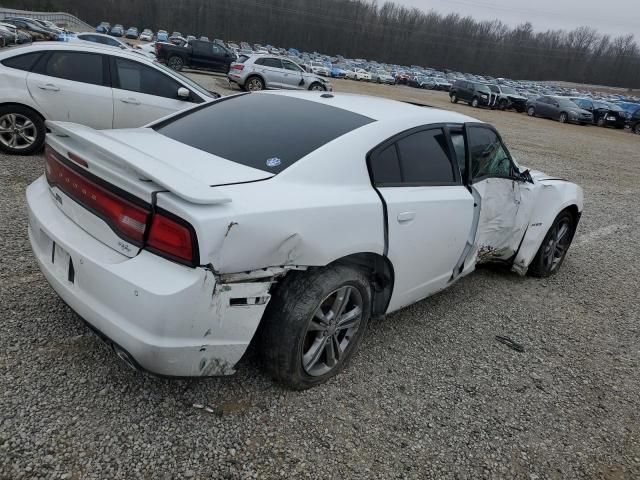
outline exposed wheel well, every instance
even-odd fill
[[[335,260],[332,264],[340,264],[353,266],[357,268],[365,270],[371,280],[372,288],[372,315],[377,316],[385,313],[392,295],[394,283],[394,269],[389,259],[379,254],[367,252],[354,254]]]

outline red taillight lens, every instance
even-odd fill
[[[58,188],[71,198],[101,218],[121,237],[140,247],[144,247],[161,256],[186,265],[195,266],[200,262],[196,236],[192,227],[186,222],[162,210],[152,214],[151,206],[141,206],[123,197],[127,193],[118,194],[116,186],[100,185],[101,180],[93,181],[91,174],[76,167],[46,144],[45,151],[45,170],[48,183]],[[81,166],[88,164],[85,160],[69,152],[70,157]],[[145,235],[149,222],[151,226],[145,242]]]
[[[103,219],[119,234],[138,246],[142,246],[147,223],[151,212],[147,209],[137,205],[113,193],[82,175],[78,173],[59,159],[59,155],[48,146],[45,150],[45,172],[49,184],[57,187],[70,197]]]
[[[231,69],[238,70],[240,71],[244,69],[244,65],[242,64],[232,64],[231,67]]]
[[[194,259],[193,239],[191,229],[182,223],[174,220],[160,213],[156,213],[153,217],[149,234],[147,241],[147,247],[162,254],[166,254],[176,259],[193,263]]]

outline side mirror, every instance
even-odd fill
[[[177,95],[179,99],[184,100],[189,100],[190,96],[190,92],[187,88],[183,87],[180,87],[177,92]]]

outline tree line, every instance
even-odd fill
[[[557,30],[535,31],[531,23],[510,27],[499,20],[479,21],[470,16],[455,14],[442,15],[434,11],[425,12],[416,8],[408,8],[389,2],[380,5],[373,0],[219,0],[3,0],[3,7],[68,12],[92,24],[104,21],[142,28],[177,30],[184,34],[258,43],[356,58],[362,58],[403,65],[418,65],[493,76],[535,80],[558,80],[635,88],[640,87],[640,48],[632,35],[611,36],[585,26],[571,31]]]

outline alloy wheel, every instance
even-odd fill
[[[175,70],[179,70],[182,68],[183,64],[182,60],[178,57],[173,57],[169,59],[168,66],[173,69]]]
[[[571,243],[571,221],[567,218],[564,219],[556,224],[550,233],[549,238],[545,246],[543,255],[544,261],[544,266],[550,271],[555,270],[565,255]]]
[[[0,143],[13,149],[20,150],[25,149],[33,145],[37,137],[37,129],[33,122],[25,116],[17,113],[9,113],[0,117]]]
[[[249,91],[259,91],[263,89],[263,85],[259,78],[251,78],[248,83],[247,87]]]
[[[302,356],[302,364],[305,372],[311,376],[320,376],[329,372],[338,366],[360,325],[363,312],[363,300],[360,291],[352,286],[344,286],[329,294],[320,304],[316,310],[304,336]]]

